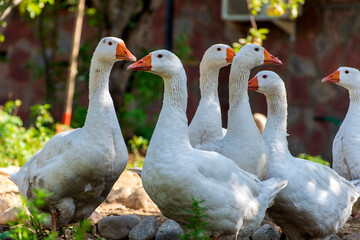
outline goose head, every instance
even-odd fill
[[[113,63],[120,60],[136,61],[136,57],[127,49],[125,44],[123,40],[115,37],[106,37],[102,39],[101,40],[95,50],[93,56],[97,58],[99,60],[103,62]]]
[[[254,90],[266,95],[271,93],[278,92],[282,91],[285,88],[284,83],[282,80],[275,72],[271,71],[261,71],[255,75],[248,83],[248,90],[250,91],[254,91]]]
[[[214,45],[213,45],[205,52],[201,62],[201,66],[206,65],[207,67],[218,68],[220,68],[219,69],[228,65],[231,64],[233,59],[236,54],[234,50],[229,46],[224,44],[216,44]]]
[[[346,67],[340,67],[334,72],[326,77],[322,79],[322,82],[329,82],[336,83],[348,89],[360,88],[360,71],[354,68]]]
[[[281,65],[282,63],[279,59],[270,54],[266,49],[261,46],[257,44],[247,44],[241,48],[234,58],[234,61],[241,62],[247,65],[251,68],[265,64]]]
[[[158,50],[150,53],[138,61],[128,66],[127,70],[138,71],[145,71],[153,73],[162,77],[167,78],[174,74],[178,73],[180,71],[184,69],[180,60],[176,55],[171,52],[167,50]]]

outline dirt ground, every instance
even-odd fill
[[[136,214],[142,217],[152,215],[156,217],[160,223],[166,221],[166,219],[159,210],[144,210],[142,209],[136,210],[128,208],[123,205],[119,203],[115,202],[109,203],[105,202],[96,209],[104,216],[113,215],[119,215]],[[8,179],[8,174],[16,171],[16,168],[4,169],[0,169],[0,200],[1,198],[5,199],[13,205],[18,207],[21,203],[21,202],[17,186]],[[114,186],[113,191],[124,187],[137,188],[142,186],[140,178],[135,174],[129,171],[125,171],[121,176]],[[344,225],[344,228],[337,234],[341,239],[348,240],[360,240],[360,222],[355,223],[350,221]],[[0,231],[5,226],[0,226]]]

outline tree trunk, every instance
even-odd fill
[[[145,43],[144,39],[146,39],[146,31],[150,26],[153,17],[163,0],[143,0],[139,1],[129,0],[116,0],[100,1],[93,0],[93,4],[101,7],[100,3],[104,4],[103,12],[105,21],[106,35],[119,37],[124,40],[129,50],[137,57],[141,54],[141,50]],[[113,98],[116,111],[121,106],[123,95],[126,91],[127,85],[131,75],[131,72],[126,70],[126,68],[130,63],[125,61],[116,64],[110,77],[110,91]],[[130,23],[136,23],[134,25]]]

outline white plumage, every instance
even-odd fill
[[[288,179],[288,184],[286,188],[277,195],[274,205],[268,209],[269,216],[282,228],[289,239],[328,239],[340,229],[348,219],[351,213],[352,206],[359,196],[359,193],[355,186],[345,179],[337,174],[334,170],[320,164],[293,157],[288,150],[287,135],[287,107],[286,92],[284,84],[280,77],[276,73],[269,71],[260,71],[249,83],[249,90],[257,90],[266,96],[268,109],[268,116],[266,125],[263,133],[263,137],[270,150],[270,165],[267,178],[275,177],[279,178]]]
[[[230,106],[228,114],[228,123],[226,136],[214,142],[208,143],[200,147],[199,149],[217,152],[233,160],[240,168],[257,176],[261,179],[265,179],[269,164],[269,155],[268,150],[254,121],[249,102],[248,100],[247,85],[251,69],[262,64],[282,64],[279,60],[275,58],[262,47],[256,44],[248,44],[241,48],[233,59],[230,73],[229,86],[229,102]]]
[[[194,116],[189,126],[189,132],[190,142],[192,146],[197,148],[204,144],[220,139],[226,134],[226,129],[222,128],[221,112],[218,91],[218,79],[220,68],[221,68],[230,64],[235,54],[234,50],[227,45],[221,44],[215,44],[206,51],[200,63],[200,80],[201,100]]]
[[[42,209],[52,214],[52,228],[64,226],[69,223],[77,222],[90,216],[97,206],[105,200],[113,185],[125,168],[128,158],[127,149],[122,135],[108,87],[109,77],[113,64],[120,59],[133,61],[137,59],[126,49],[124,42],[120,39],[112,37],[106,37],[100,41],[93,55],[90,69],[89,92],[89,107],[84,127],[59,133],[47,142],[45,146],[40,150],[15,174],[10,177],[18,186],[22,195],[29,199],[33,198],[32,188],[46,189],[52,194],[46,201],[46,206]]]
[[[186,210],[191,208],[192,198],[204,200],[202,207],[206,208],[204,214],[208,215],[207,221],[214,237],[234,235],[240,231],[239,236],[250,236],[260,224],[268,207],[277,193],[286,186],[286,181],[271,179],[261,183],[257,177],[242,170],[231,160],[217,153],[198,150],[191,147],[189,139],[186,112],[187,103],[186,80],[185,72],[179,59],[169,51],[159,50],[152,53],[135,63],[130,65],[128,69],[150,71],[163,77],[165,86],[163,106],[145,158],[141,177],[145,190],[160,209],[164,215],[175,220],[183,226],[187,225],[190,215]]]

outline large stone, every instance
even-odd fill
[[[155,237],[155,240],[178,240],[180,234],[184,234],[184,232],[183,230],[178,223],[173,220],[169,219],[171,220],[168,220],[161,225],[158,230]]]
[[[151,240],[155,238],[155,235],[159,227],[157,222],[154,216],[149,216],[145,218],[140,222],[140,223],[131,230],[129,234],[129,238],[132,240]]]
[[[0,213],[1,213],[8,209],[9,207],[8,201],[6,199],[0,198]]]
[[[269,224],[263,224],[252,236],[252,240],[277,240],[280,238],[280,234],[274,227]]]
[[[105,238],[112,239],[126,239],[128,236],[130,232],[136,225],[140,223],[141,220],[139,216],[135,215],[125,215],[121,216],[111,216],[102,218],[97,224],[97,228],[100,235]]]
[[[125,203],[130,195],[134,192],[134,189],[129,187],[121,187],[123,188],[116,189],[111,191],[105,201],[107,203]]]
[[[0,225],[6,225],[10,223],[8,222],[12,222],[14,223],[18,221],[18,217],[17,216],[18,210],[15,208],[10,208],[6,210],[5,211],[0,213]]]

